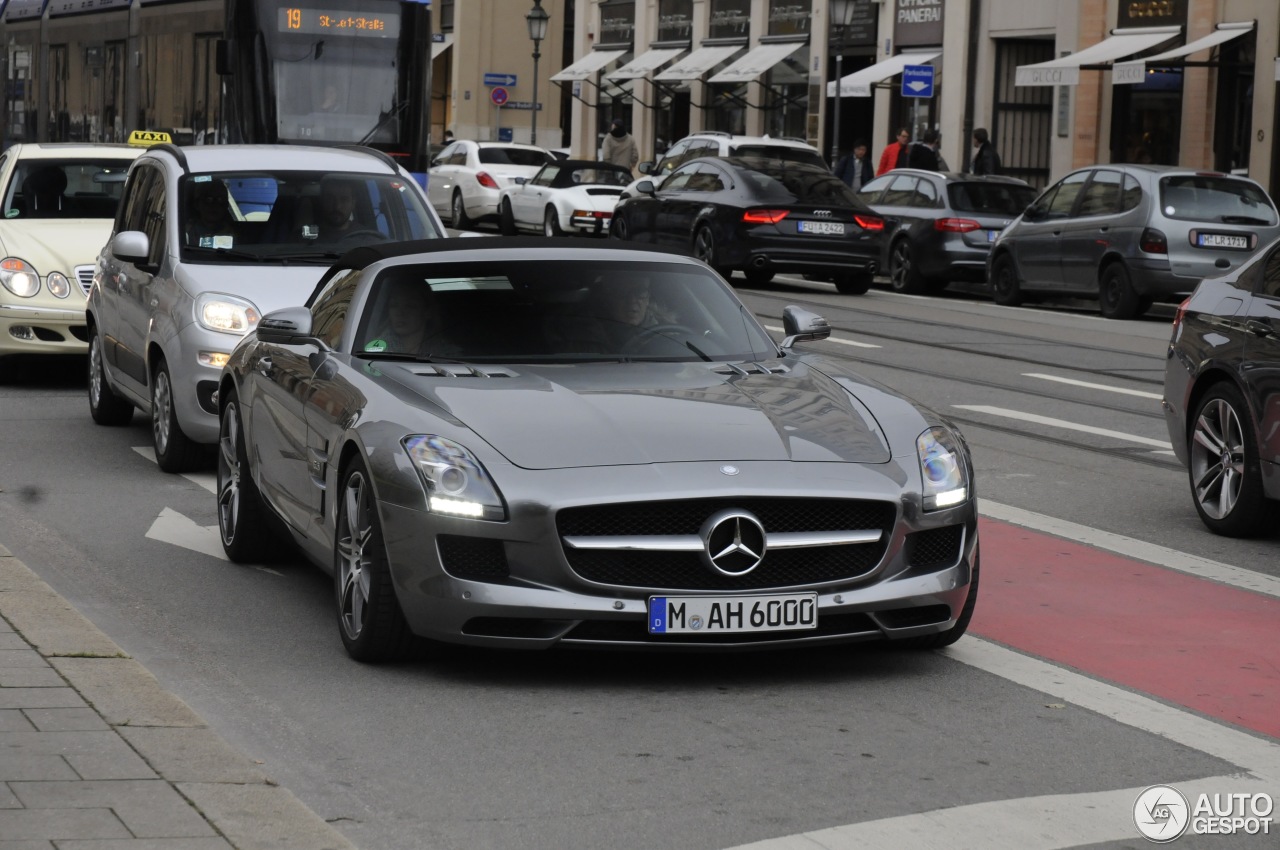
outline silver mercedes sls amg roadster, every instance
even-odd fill
[[[584,248],[530,238],[424,241],[358,249],[330,268],[306,305],[267,313],[230,356],[219,383],[218,519],[223,545],[233,562],[256,561],[281,533],[333,577],[340,637],[353,658],[372,661],[398,656],[421,640],[513,648],[565,646],[690,649],[769,648],[889,638],[924,648],[950,644],[967,629],[977,596],[979,559],[972,464],[961,434],[941,416],[859,376],[845,359],[794,346],[827,338],[827,321],[795,306],[784,310],[785,339],[776,343],[717,273],[694,259],[612,244]]]

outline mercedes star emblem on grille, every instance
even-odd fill
[[[727,509],[715,513],[705,521],[699,533],[704,545],[703,560],[714,571],[727,576],[741,576],[751,572],[762,562],[767,546],[765,531],[759,520],[750,512],[739,509]]]

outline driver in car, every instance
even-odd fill
[[[607,354],[616,354],[641,345],[651,336],[650,330],[672,323],[673,319],[653,297],[648,276],[624,274],[616,279],[600,279],[595,282],[587,299],[575,316],[565,318],[573,320],[561,324],[558,335],[560,344],[567,350]]]
[[[370,234],[370,226],[360,222],[356,214],[357,200],[356,187],[350,180],[324,180],[321,189],[319,239],[326,241],[339,241],[356,233]]]

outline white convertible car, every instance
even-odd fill
[[[571,159],[545,165],[529,181],[518,180],[516,185],[503,188],[499,202],[500,225],[504,234],[513,235],[522,230],[539,231],[548,236],[571,234],[607,236],[613,213],[622,191],[633,179],[629,169],[603,162]]]
[[[110,144],[14,144],[0,158],[0,283],[0,361],[10,355],[84,354],[87,350],[85,298],[92,282],[95,258],[109,237],[128,167],[144,148]]]

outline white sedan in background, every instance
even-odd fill
[[[543,165],[557,161],[553,154],[544,148],[520,144],[463,140],[452,143],[433,158],[428,169],[428,200],[441,215],[448,215],[450,225],[455,228],[466,228],[478,221],[497,218],[500,190],[515,185],[517,178],[531,179]]]
[[[517,180],[517,185],[501,189],[499,205],[500,226],[504,234],[513,235],[522,230],[540,231],[547,237],[575,234],[607,236],[614,209],[624,187],[631,182],[632,176],[630,169],[604,162],[570,159],[544,165],[531,180]]]

